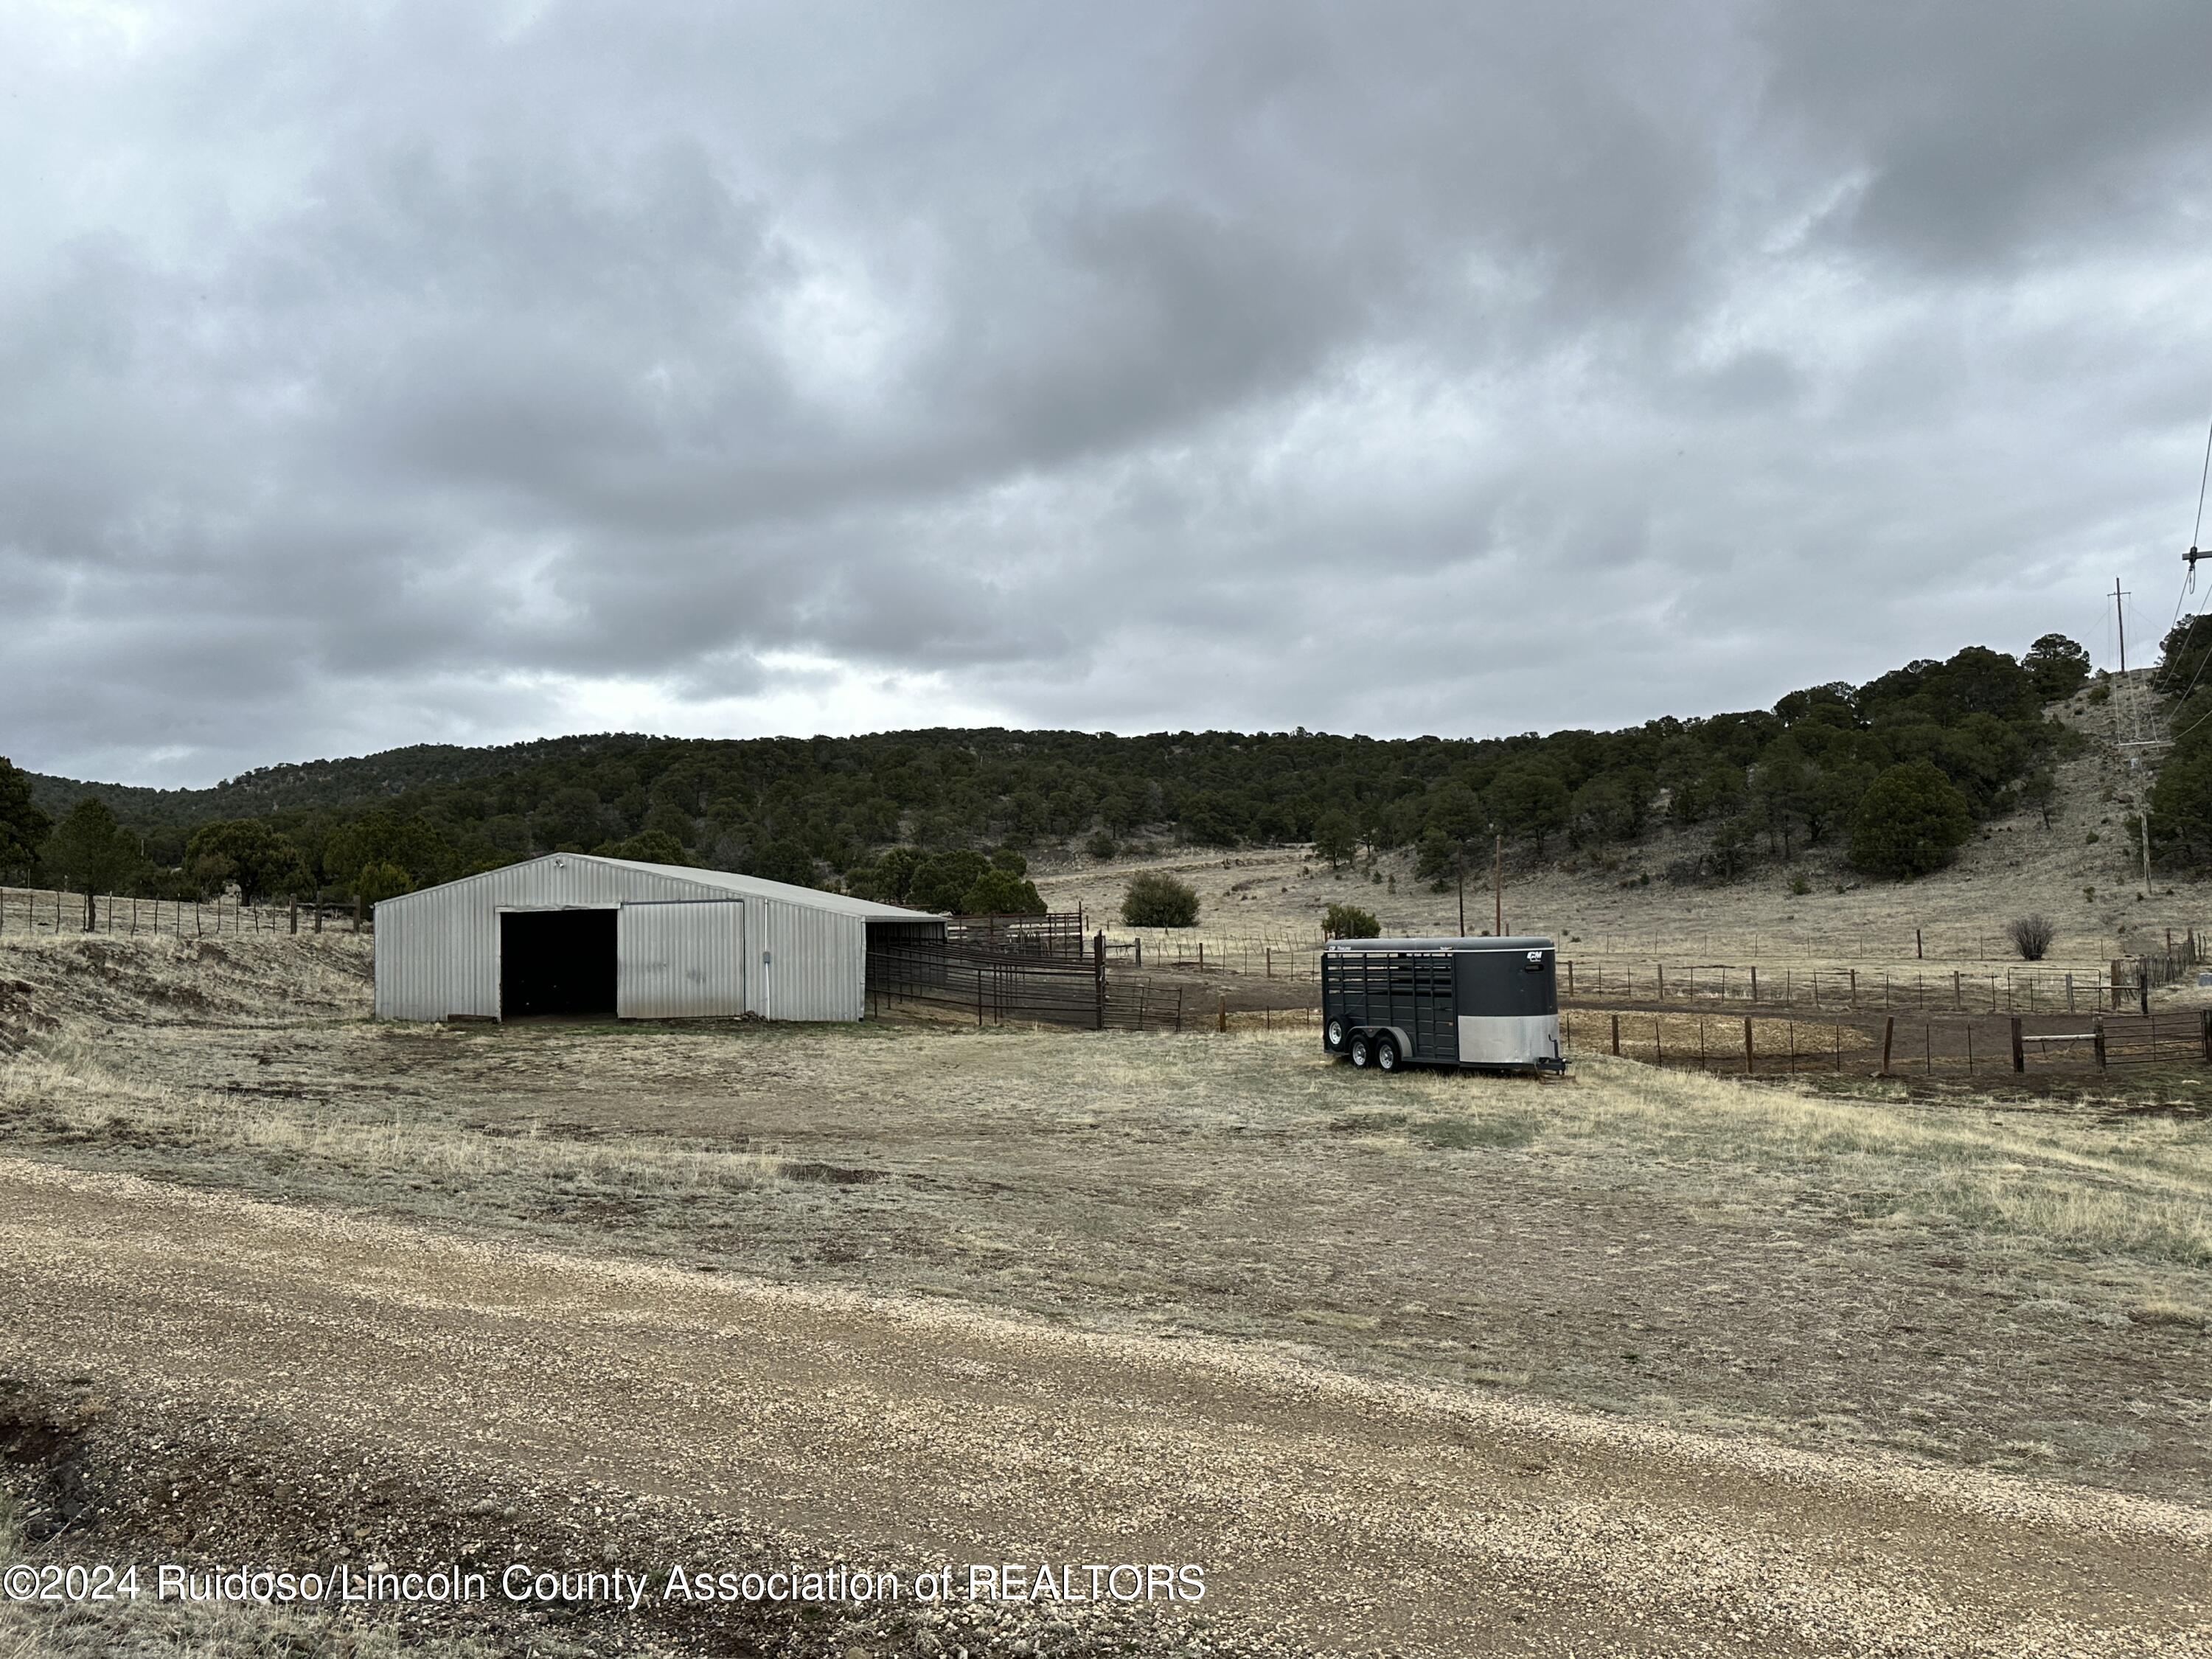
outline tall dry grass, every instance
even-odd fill
[[[1538,1127],[1537,1143],[1634,1180],[1637,1165],[1708,1182],[1716,1195],[1742,1191],[1745,1181],[1794,1187],[1863,1223],[1939,1224],[2069,1252],[2105,1253],[2190,1267],[2212,1267],[2212,1121],[2148,1115],[2115,1124],[2080,1115],[2028,1114],[1917,1103],[1896,1090],[1845,1100],[1799,1088],[1669,1071],[1601,1056],[1578,1060],[1577,1083],[1549,1093],[1534,1110],[1524,1089],[1518,1097],[1449,1073],[1411,1073],[1385,1085],[1396,1098],[1435,1114],[1480,1119],[1507,1098],[1514,1118]]]

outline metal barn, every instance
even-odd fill
[[[1321,972],[1324,1050],[1359,1067],[1393,1073],[1404,1064],[1560,1072],[1565,1069],[1560,1046],[1554,941],[1547,937],[1487,937],[1336,939],[1324,947]]]
[[[754,1014],[779,1020],[854,1020],[863,1017],[869,937],[902,943],[943,935],[943,919],[906,908],[729,872],[556,853],[378,903],[374,927],[375,1017],[385,1019],[503,1018],[550,1012],[659,1018]]]

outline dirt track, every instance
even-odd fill
[[[217,1414],[346,1459],[398,1451],[443,1469],[453,1483],[583,1486],[726,1516],[909,1567],[944,1560],[1200,1561],[1212,1619],[1256,1618],[1315,1647],[1394,1646],[1417,1652],[1685,1652],[2083,1653],[2212,1651],[2206,1595],[2212,1518],[2183,1508],[1992,1478],[1880,1467],[1316,1373],[1286,1358],[1222,1346],[1097,1337],[923,1304],[889,1304],[452,1240],[405,1228],[4,1161],[0,1180],[0,1354],[35,1377],[81,1373],[116,1395],[158,1396],[166,1413]]]

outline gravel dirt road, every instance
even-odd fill
[[[1228,1645],[1258,1632],[1298,1648],[1419,1653],[2212,1654],[2212,1516],[2191,1508],[2019,1480],[1839,1459],[1492,1398],[1337,1376],[1276,1347],[1092,1335],[921,1301],[888,1302],[452,1238],[408,1226],[0,1159],[0,1366],[35,1380],[77,1377],[162,1419],[228,1422],[246,1463],[279,1446],[329,1468],[398,1457],[463,1506],[471,1493],[511,1489],[580,1493],[626,1549],[642,1512],[665,1513],[677,1533],[716,1517],[907,1571],[944,1561],[1197,1562],[1205,1568],[1202,1633]]]

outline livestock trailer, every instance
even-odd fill
[[[1358,1067],[1392,1072],[1407,1064],[1562,1073],[1554,940],[1540,937],[1337,939],[1322,953],[1321,980],[1324,1048]]]

